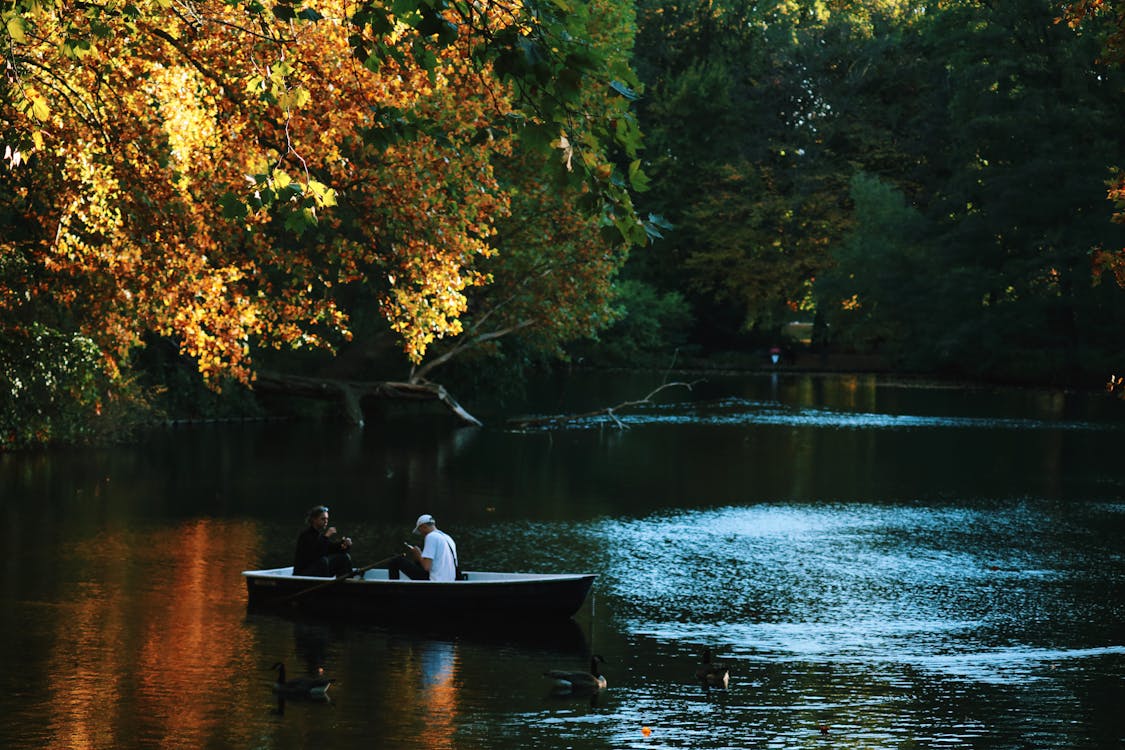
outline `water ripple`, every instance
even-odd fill
[[[941,416],[847,411],[805,407],[792,407],[776,402],[731,398],[707,402],[685,402],[647,406],[627,413],[600,414],[574,418],[563,415],[539,415],[532,418],[542,423],[524,429],[530,431],[564,428],[578,430],[602,428],[607,426],[680,425],[737,426],[744,425],[771,425],[858,430],[909,430],[932,429],[1100,431],[1121,429],[1118,425],[1085,421],[1052,420],[1021,418]]]
[[[1049,507],[1023,501],[966,507],[892,507],[852,504],[764,505],[664,514],[636,520],[623,519],[590,531],[631,565],[617,566],[603,576],[618,603],[616,612],[632,633],[692,654],[703,645],[717,645],[746,674],[754,664],[816,664],[848,669],[930,672],[983,684],[1039,680],[1050,671],[1083,660],[1121,657],[1124,653],[1115,604],[1096,594],[1119,585],[1110,550],[1094,548],[1086,559],[1056,555],[1045,542],[1061,530]],[[1071,531],[1097,526],[1113,506],[1093,509],[1089,519],[1070,519]],[[1077,626],[1085,629],[1084,642],[1073,637]],[[1103,570],[1102,578],[1090,581],[1090,570]]]

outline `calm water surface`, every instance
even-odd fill
[[[0,748],[1125,748],[1125,405],[1103,397],[1030,391],[936,387],[864,377],[710,377],[707,382],[663,391],[652,408],[622,411],[623,431],[605,419],[587,419],[556,430],[510,431],[499,412],[482,414],[491,426],[469,430],[415,420],[354,430],[337,424],[267,424],[194,428],[153,435],[139,446],[0,457],[3,560],[0,572]],[[333,523],[357,540],[356,564],[381,558],[401,545],[419,512],[432,512],[457,539],[466,568],[600,574],[592,597],[572,621],[545,628],[511,622],[478,629],[441,621],[421,628],[248,613],[240,570],[287,564],[304,508],[319,501],[332,505]],[[659,383],[658,375],[578,379],[543,386],[523,411],[543,415],[590,410],[643,396]],[[544,669],[585,667],[592,652],[603,655],[610,689],[595,699],[552,697]],[[298,675],[320,667],[337,680],[328,703],[277,702],[270,689],[276,660]],[[730,689],[706,691],[692,677],[705,645],[732,668]]]

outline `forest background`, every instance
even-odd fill
[[[292,395],[324,395],[357,420],[368,398],[434,398],[471,422],[456,400],[511,393],[533,371],[552,367],[759,367],[777,346],[787,367],[809,355],[930,376],[1075,387],[1102,387],[1125,365],[1125,166],[1124,8],[1106,0],[778,0],[466,2],[462,0],[3,0],[0,11],[0,377],[0,449],[111,437],[155,419],[244,416],[296,408]]]

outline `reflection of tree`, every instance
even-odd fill
[[[456,656],[454,643],[440,640],[419,640],[414,644],[421,682],[421,700],[426,706],[428,746],[432,748],[454,748],[455,719],[457,714],[457,687],[455,682]]]
[[[89,582],[80,590],[68,616],[59,617],[54,647],[43,678],[53,687],[48,714],[55,718],[50,747],[114,747],[130,736],[146,738],[146,743],[166,747],[204,747],[231,722],[230,710],[252,710],[256,703],[238,690],[247,691],[246,684],[231,677],[253,669],[241,639],[233,637],[230,618],[214,616],[219,612],[243,612],[244,600],[242,589],[232,586],[247,548],[257,544],[253,527],[201,520],[190,526],[172,529],[138,544],[124,532],[103,536],[77,550]],[[214,695],[225,695],[223,712],[214,711]]]
[[[418,514],[421,505],[437,515],[442,499],[457,494],[457,487],[451,486],[450,471],[473,447],[480,433],[477,428],[444,429],[437,431],[406,428],[385,432],[369,432],[364,434],[363,453],[355,465],[363,474],[362,480],[366,485],[373,481],[381,482],[377,493],[383,504],[397,504],[398,516],[412,518]]]
[[[54,717],[50,746],[75,748],[105,746],[113,735],[113,726],[117,723],[115,691],[122,676],[120,663],[103,644],[124,642],[131,622],[119,604],[122,597],[122,570],[103,565],[100,570],[92,571],[98,582],[84,585],[82,595],[58,620],[57,644],[45,671],[44,680],[54,687],[48,714]],[[107,550],[115,545],[106,543]]]

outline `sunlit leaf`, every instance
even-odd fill
[[[6,25],[7,31],[12,40],[17,43],[23,44],[27,42],[25,31],[26,26],[23,17],[19,15],[13,15],[7,19]]]

